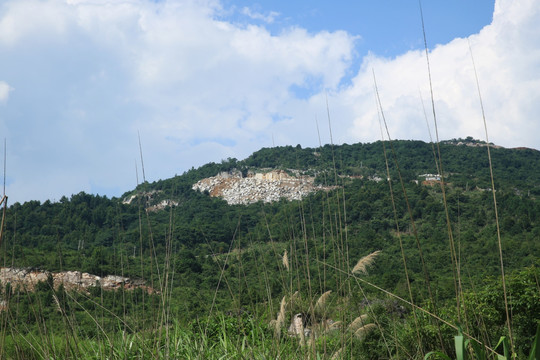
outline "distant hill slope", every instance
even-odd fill
[[[170,241],[185,261],[178,265],[186,271],[202,271],[203,266],[193,252],[200,256],[226,251],[233,239],[247,238],[251,241],[288,241],[291,235],[303,231],[302,224],[290,216],[308,210],[314,237],[328,230],[324,218],[329,211],[338,211],[335,205],[323,205],[327,196],[343,196],[346,201],[341,205],[346,212],[349,236],[364,239],[352,248],[353,253],[378,248],[373,238],[390,239],[395,228],[387,181],[373,181],[387,179],[383,142],[306,148],[289,146],[261,149],[244,160],[228,159],[190,170],[179,176],[141,185],[117,199],[80,193],[55,203],[34,201],[10,206],[7,213],[0,260],[9,266],[34,267],[50,271],[75,270],[99,275],[116,274],[138,277],[146,267],[150,267],[154,256],[162,258]],[[540,152],[536,150],[493,148],[491,152],[503,233],[519,240],[510,258],[512,264],[518,266],[532,257],[538,246],[532,239],[540,237],[540,211],[537,198],[540,194]],[[483,191],[491,187],[486,147],[480,141],[456,139],[442,143],[440,149],[445,178],[451,190],[448,195],[452,221],[460,223],[460,235],[488,242],[487,231],[492,220],[493,202],[489,192]],[[297,170],[302,174],[315,177],[315,184],[340,187],[337,191],[313,193],[303,198],[310,207],[304,208],[297,202],[280,201],[264,204],[230,205],[224,200],[192,189],[195,183],[223,172],[240,172],[244,176],[262,169]],[[397,162],[422,236],[440,240],[445,238],[444,213],[438,187],[422,186],[421,174],[438,174],[433,145],[420,141],[396,141],[384,144],[388,155],[392,182],[398,185]],[[409,229],[407,209],[398,186],[393,186],[398,202],[397,207],[401,229]]]
[[[345,144],[336,146],[326,145],[320,148],[302,148],[300,145],[260,149],[244,160],[230,159],[222,160],[221,163],[209,163],[197,169],[192,169],[180,176],[155,182],[151,184],[143,184],[133,191],[125,194],[121,198],[126,198],[138,191],[158,190],[163,192],[157,199],[180,195],[175,184],[192,183],[217,175],[221,172],[241,171],[245,177],[248,172],[260,169],[295,169],[316,177],[315,183],[333,186],[336,180],[335,175],[350,176],[358,176],[386,178],[386,172],[383,143],[379,141],[374,143]],[[446,141],[440,144],[440,149],[444,174],[447,181],[464,188],[491,188],[489,164],[485,143],[471,138]],[[498,147],[491,147],[491,153],[496,187],[513,188],[522,193],[540,195],[540,151],[525,148],[509,149]],[[396,162],[405,181],[418,180],[421,174],[438,174],[437,166],[434,155],[439,153],[434,145],[420,141],[401,140],[385,144],[392,178],[397,178]]]

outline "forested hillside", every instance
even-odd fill
[[[29,296],[2,284],[4,305],[21,316],[11,316],[9,311],[1,312],[2,323],[25,327],[38,334],[45,326],[61,334],[66,318],[80,324],[76,334],[89,341],[120,329],[130,332],[177,322],[187,329],[195,329],[205,320],[205,335],[215,313],[232,316],[237,327],[246,326],[246,316],[266,324],[286,307],[287,327],[294,312],[308,312],[317,298],[331,289],[333,298],[323,318],[341,322],[367,310],[380,329],[347,347],[351,354],[375,357],[409,358],[437,348],[452,353],[453,329],[413,310],[408,303],[388,296],[376,287],[425,308],[453,324],[467,324],[467,331],[490,344],[508,331],[501,288],[501,259],[498,244],[499,227],[502,258],[508,279],[516,354],[528,352],[540,313],[538,270],[540,250],[540,152],[532,149],[491,148],[497,205],[495,209],[486,145],[470,138],[443,142],[439,147],[419,141],[402,141],[304,148],[291,146],[261,149],[244,160],[228,159],[190,170],[174,178],[141,184],[118,199],[80,193],[53,203],[34,201],[11,204],[6,213],[0,256],[4,267],[27,267],[53,271],[74,270],[99,275],[119,275],[143,280],[160,294],[145,294],[142,290],[107,292],[96,289],[87,294],[73,293],[44,284]],[[318,184],[334,185],[333,190],[316,192],[299,201],[229,205],[223,200],[191,189],[198,180],[237,169],[245,175],[262,169],[300,170],[315,177]],[[350,272],[358,259],[381,249],[367,274],[360,276],[372,285],[361,284]],[[400,333],[383,347],[381,335],[392,327]],[[441,174],[444,182],[425,179],[425,174]],[[329,346],[346,348],[338,340],[329,338]],[[295,304],[291,297],[297,290],[302,298]],[[32,311],[37,301],[43,313]],[[292,306],[282,305],[287,296]]]

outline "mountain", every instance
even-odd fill
[[[380,142],[334,146],[328,145],[315,149],[288,146],[262,149],[243,160],[229,159],[190,170],[179,176],[151,183],[144,183],[117,199],[80,193],[55,203],[34,201],[10,206],[7,213],[2,246],[4,261],[51,271],[74,270],[103,275],[118,273],[117,258],[97,259],[115,248],[133,256],[151,250],[147,241],[140,243],[139,239],[160,233],[158,244],[163,245],[165,236],[172,236],[176,246],[190,248],[194,246],[227,248],[235,236],[250,234],[265,237],[267,225],[300,204],[278,201],[287,181],[275,177],[286,176],[291,193],[298,193],[295,198],[317,203],[333,188],[334,195],[344,190],[348,226],[354,228],[366,225],[376,231],[391,231],[395,228],[390,209],[387,179],[384,152],[387,154],[390,175],[398,201],[398,210],[403,221],[408,221],[399,185],[400,177],[409,194],[412,209],[417,221],[427,223],[446,218],[440,202],[440,186],[422,186],[426,174],[440,174],[433,156],[439,152],[436,146],[419,141],[396,141],[391,144]],[[493,170],[503,229],[521,233],[536,231],[538,208],[537,198],[540,194],[540,152],[532,149],[507,149],[494,146],[491,150]],[[459,212],[452,208],[452,220],[469,221],[463,217],[469,210],[480,225],[489,221],[478,217],[493,215],[489,164],[485,143],[469,138],[446,141],[440,144],[444,180],[447,184],[450,206],[460,206]],[[263,195],[274,201],[261,205],[238,194],[228,189],[238,199],[234,205],[204,192],[194,190],[194,185],[220,175],[229,177],[229,186],[252,180],[251,190],[270,186]],[[323,217],[323,208],[317,206],[312,209],[314,219]],[[148,212],[148,220],[140,222],[142,208]],[[134,276],[140,269],[135,265],[127,272]],[[261,217],[261,208],[265,208],[266,218]],[[468,210],[470,201],[477,209]],[[302,192],[295,187],[303,184]],[[220,193],[228,188],[222,185]],[[277,237],[282,242],[286,237]]]
[[[287,146],[261,149],[242,161],[235,159],[222,160],[221,163],[210,163],[197,169],[192,169],[181,176],[148,184],[139,185],[135,190],[123,195],[123,199],[145,191],[159,191],[161,195],[152,197],[151,203],[155,204],[168,195],[171,199],[179,195],[177,185],[186,182],[195,182],[224,173],[241,175],[245,178],[251,173],[263,173],[272,170],[286,171],[315,177],[315,184],[332,185],[338,181],[334,175],[342,177],[365,177],[386,178],[386,172],[383,143],[379,141],[374,143],[333,146],[329,145],[316,149]],[[485,189],[491,187],[489,164],[485,142],[470,138],[464,139],[455,139],[442,142],[440,146],[444,176],[456,186],[464,188],[480,188]],[[491,152],[496,187],[514,188],[519,192],[525,191],[536,196],[540,194],[540,170],[537,166],[540,161],[540,151],[524,148],[508,149],[492,145]],[[392,145],[386,144],[391,177],[397,179],[397,163],[404,181],[418,180],[422,174],[438,174],[435,158],[438,152],[435,146],[419,141],[394,141]],[[189,190],[182,188],[181,192]]]

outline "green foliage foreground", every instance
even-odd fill
[[[0,359],[114,359],[139,358],[205,359],[332,358],[388,358],[401,359],[420,358],[433,349],[444,348],[449,355],[462,359],[451,341],[456,328],[443,323],[438,324],[429,313],[429,306],[424,306],[424,311],[408,312],[396,301],[374,294],[358,308],[353,299],[340,299],[338,295],[330,295],[325,306],[309,306],[309,300],[297,296],[286,309],[283,324],[277,331],[270,320],[274,315],[261,306],[246,310],[225,313],[217,311],[183,323],[177,320],[179,314],[165,312],[172,310],[162,305],[164,298],[159,294],[143,296],[141,291],[102,291],[96,287],[90,293],[68,292],[63,289],[54,290],[45,283],[41,283],[33,293],[5,286],[4,293],[8,292],[6,308],[0,314],[2,329],[0,341]],[[467,322],[466,337],[460,336],[467,351],[483,352],[488,359],[505,355],[502,348],[496,345],[499,337],[506,332],[504,309],[501,305],[502,292],[501,283],[494,279],[475,292],[465,292],[461,309],[461,318],[475,319]],[[508,276],[507,288],[511,296],[510,306],[516,316],[513,329],[516,355],[520,358],[538,349],[533,335],[539,324],[540,296],[535,284],[540,274],[539,268],[532,267]],[[312,307],[321,319],[335,319],[343,324],[323,332],[307,334],[304,338],[287,334],[287,328],[295,313]],[[451,300],[441,307],[440,315],[450,324],[458,324],[460,319]],[[362,313],[363,323],[351,330],[354,318]],[[440,326],[443,343],[439,343],[436,327]],[[358,335],[360,327],[370,328],[369,332]],[[118,306],[118,302],[127,300],[130,306]],[[431,358],[441,355],[436,351]]]

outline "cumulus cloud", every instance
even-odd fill
[[[482,117],[470,48],[475,61],[491,141],[508,147],[525,146],[540,148],[536,134],[540,133],[540,122],[537,117],[540,111],[540,25],[537,20],[540,15],[540,4],[533,0],[510,1],[497,0],[492,23],[468,38],[457,38],[447,44],[439,45],[428,53],[431,66],[434,99],[439,131],[443,139],[470,135],[485,140]],[[426,58],[423,49],[418,49],[392,59],[383,58],[372,54],[365,57],[361,68],[350,87],[336,96],[336,102],[342,106],[351,106],[355,107],[353,124],[349,130],[359,139],[372,140],[379,132],[376,107],[373,98],[373,83],[372,68],[375,72],[380,91],[382,104],[391,129],[391,136],[398,138],[429,139],[421,102],[423,97],[429,118],[433,122]]]

